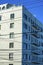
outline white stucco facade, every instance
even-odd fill
[[[43,61],[42,63],[43,59],[43,55],[42,57],[43,51],[43,32],[42,34],[43,28],[43,24],[41,24],[39,20],[35,19],[37,18],[33,16],[24,6],[20,6],[8,4],[2,4],[4,5],[0,5],[0,65],[43,65]]]
[[[19,7],[14,6],[8,9],[2,10],[0,10],[0,16],[2,16],[2,20],[0,22],[1,27],[0,34],[1,35],[3,36],[0,36],[0,46],[1,44],[0,49],[0,65],[4,65],[2,64],[7,65],[12,64],[17,65],[21,65],[22,63],[21,64],[22,58],[22,49],[21,51],[22,47],[22,44],[18,42],[22,42],[22,35],[19,34],[19,35],[15,33],[22,33],[22,5],[21,7],[17,6]],[[13,53],[13,60],[11,60],[13,61],[9,60],[9,53]],[[9,38],[9,34],[13,32],[14,34],[14,38],[11,39]],[[13,42],[14,44],[14,48],[9,48],[9,43],[10,43]],[[14,14],[14,19],[11,20],[10,18],[10,14]],[[14,27],[12,28],[10,28],[10,23],[14,23]],[[0,7],[2,7],[5,6],[6,8],[6,4],[2,5],[0,5]],[[2,9],[3,8],[1,8],[1,9]]]

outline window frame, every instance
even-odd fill
[[[14,13],[13,13],[11,14],[10,15],[10,19],[14,19]]]
[[[9,48],[14,48],[14,43],[12,42],[9,43]]]
[[[9,60],[13,60],[13,53],[9,53]]]
[[[14,23],[10,23],[10,28],[14,28]]]
[[[10,39],[14,38],[14,32],[11,32],[9,37]]]

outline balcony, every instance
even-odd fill
[[[33,62],[31,63],[34,65],[39,65],[41,63]]]
[[[31,51],[33,54],[40,55],[40,51],[37,47],[31,46]]]
[[[31,50],[31,53],[35,55],[40,55],[39,51],[37,50]]]
[[[33,31],[31,35],[35,37],[35,38],[39,38],[39,35],[37,31],[34,31],[34,33]]]
[[[31,25],[35,30],[38,30],[39,28],[39,26],[33,21],[32,20]]]
[[[32,24],[32,28],[33,26],[35,29],[39,29],[38,28],[36,25]]]
[[[32,52],[32,55],[40,55],[38,53],[34,52]]]
[[[38,37],[38,35],[36,33],[32,33],[32,36],[36,37],[37,39]]]
[[[39,64],[40,62],[40,58],[38,56],[34,56],[33,54],[31,61],[33,64]]]
[[[40,46],[39,45],[38,43],[34,42],[31,44],[36,47]]]

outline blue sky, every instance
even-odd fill
[[[0,0],[0,4],[9,3],[19,5],[23,5],[35,16],[39,21],[43,23],[43,0]]]

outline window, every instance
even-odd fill
[[[10,43],[9,44],[9,48],[13,48],[14,47],[14,43],[12,42]]]
[[[13,53],[9,53],[9,60],[13,60]]]
[[[13,19],[14,17],[14,13],[10,15],[10,19]]]
[[[28,47],[29,51],[31,48],[31,46],[29,44]]]
[[[42,40],[43,39],[43,35],[41,35]]]
[[[28,59],[28,54],[26,54],[26,59]]]
[[[23,56],[25,57],[23,57],[25,60],[28,59],[28,54],[24,54]]]
[[[1,11],[1,6],[0,9]]]
[[[30,25],[29,27],[29,32],[30,30]]]
[[[0,31],[1,29],[1,24],[0,26]]]
[[[3,11],[5,8],[5,6],[3,6],[2,9]]]
[[[28,45],[26,44],[25,44],[25,45],[26,50]]]
[[[23,43],[23,49],[27,49],[28,47],[27,43]]]
[[[10,23],[10,28],[13,28],[14,27],[14,23]]]
[[[1,20],[1,15],[0,17],[0,22]]]
[[[26,23],[23,24],[23,25],[26,30],[28,28]]]
[[[30,54],[29,56],[29,61],[30,59]]]
[[[31,23],[33,26],[34,22],[31,18]]]
[[[7,4],[6,6],[6,10],[7,9],[13,6],[12,4]]]
[[[25,19],[26,21],[27,19],[27,15],[25,14],[23,14],[23,16]]]
[[[30,16],[28,19],[28,22],[30,22]]]
[[[43,55],[43,51],[42,49],[42,53]]]
[[[30,39],[30,34],[29,36],[29,41]]]
[[[10,38],[14,38],[14,33],[12,33],[14,32],[10,33]]]
[[[8,65],[12,65],[14,64],[10,64]]]
[[[31,23],[33,23],[33,20],[31,18]]]
[[[43,42],[41,42],[41,43],[43,47]]]
[[[24,36],[23,37],[26,39],[28,39],[28,34],[26,33],[22,35]]]
[[[26,32],[25,37],[27,40],[28,38],[28,34]]]

